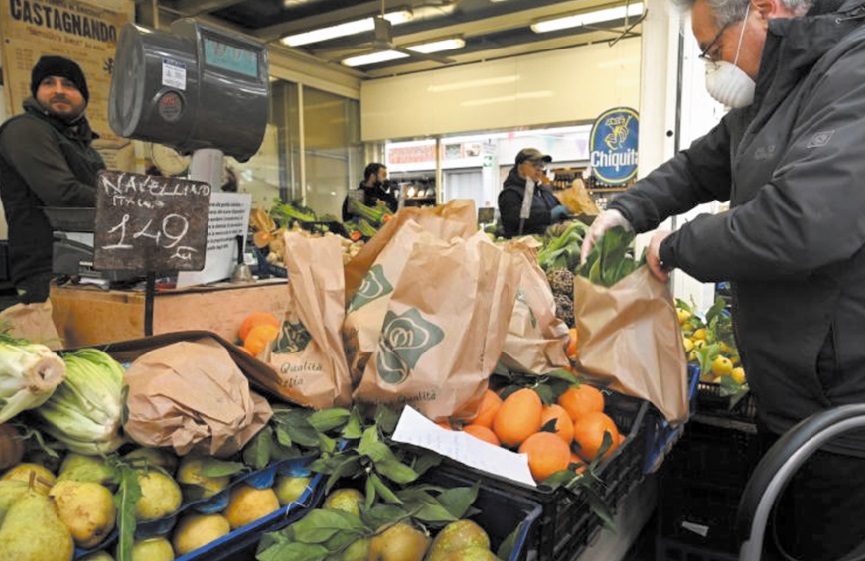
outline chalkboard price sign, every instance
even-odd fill
[[[211,187],[205,182],[111,171],[101,171],[97,179],[96,211],[94,233],[94,270],[127,270],[143,272],[164,271],[200,271],[205,267],[210,196]]]

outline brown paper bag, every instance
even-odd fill
[[[51,300],[42,303],[26,304],[16,304],[0,312],[0,327],[9,326],[9,334],[13,337],[27,340],[33,343],[40,343],[53,350],[60,350],[63,346],[52,316],[53,310]]]
[[[409,404],[428,417],[434,419],[453,417],[470,419],[474,414],[503,348],[519,280],[519,271],[513,264],[512,256],[490,242],[484,233],[479,232],[466,240],[457,237],[450,241],[416,242],[408,257],[399,278],[394,280],[393,289],[381,328],[378,346],[365,367],[361,381],[355,393],[355,399],[364,402],[398,405]]]
[[[426,208],[407,207],[402,209],[372,237],[345,267],[346,293],[349,302],[362,283],[364,278],[375,263],[379,254],[390,242],[393,236],[409,221],[414,221],[429,232],[446,241],[456,237],[467,238],[478,231],[476,210],[474,200],[456,200],[442,205]]]
[[[572,183],[570,188],[554,192],[556,196],[563,205],[573,214],[582,219],[589,217],[592,219],[600,214],[600,210],[594,200],[588,192],[582,179],[577,177]]]
[[[123,428],[129,436],[141,445],[154,447],[169,446],[182,456],[194,451],[216,457],[227,457],[238,451],[265,425],[273,413],[267,401],[250,390],[248,381],[224,347],[212,339],[206,338],[196,341],[175,343],[140,355],[126,370],[124,379],[128,387],[127,407],[129,416]]]
[[[568,339],[568,329],[566,324],[555,315],[555,303],[553,295],[544,273],[537,261],[537,248],[541,245],[530,236],[509,241],[504,249],[511,254],[520,275],[518,290],[501,359],[504,365],[511,370],[528,373],[543,373],[570,365],[564,347]]]
[[[657,279],[647,267],[643,266],[610,288],[596,285],[580,275],[575,278],[575,320],[577,324],[579,367],[585,374],[611,384],[612,389],[647,400],[653,403],[669,422],[685,422],[688,417],[686,359],[681,342],[682,338],[672,297],[666,285]]]
[[[285,262],[288,272],[289,303],[280,333],[275,342],[266,349],[261,358],[276,370],[277,378],[264,381],[270,390],[295,402],[321,409],[333,406],[350,407],[352,385],[342,340],[341,331],[345,315],[345,284],[341,243],[336,236],[313,238],[289,231],[284,237],[286,246]]]

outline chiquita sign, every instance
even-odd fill
[[[593,175],[601,182],[612,185],[626,184],[637,174],[638,157],[639,117],[637,111],[629,108],[620,107],[606,111],[597,118],[593,125],[590,138],[590,164]]]

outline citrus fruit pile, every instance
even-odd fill
[[[745,372],[740,362],[733,335],[732,319],[726,311],[724,301],[720,299],[705,313],[705,319],[695,312],[692,306],[681,300],[676,301],[677,316],[682,332],[684,350],[689,362],[700,367],[700,381],[716,383],[729,388],[733,391],[746,383]]]
[[[276,339],[279,333],[282,323],[280,319],[270,312],[253,312],[245,317],[238,330],[238,338],[241,343],[240,347],[253,356],[257,356],[263,352],[267,345]]]

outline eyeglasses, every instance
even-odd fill
[[[706,61],[715,62],[717,58],[718,43],[725,32],[730,26],[738,22],[730,22],[723,26],[721,28],[710,43],[706,46],[698,56],[698,58]]]

